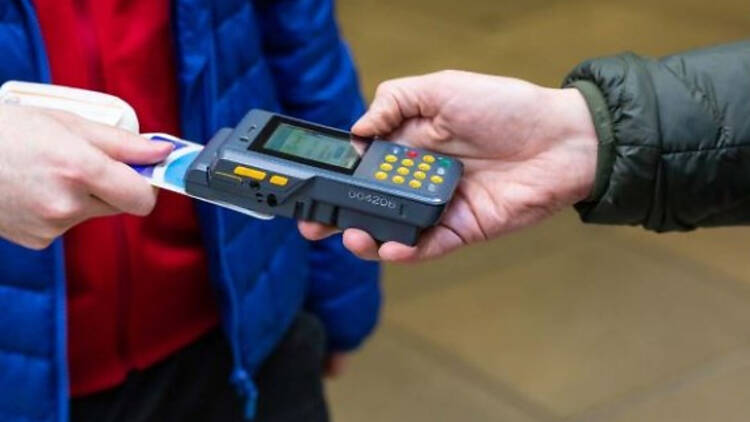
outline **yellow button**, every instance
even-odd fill
[[[385,156],[385,161],[389,163],[393,163],[397,161],[399,159],[394,155],[390,154]]]
[[[418,171],[413,174],[414,178],[421,180],[423,180],[426,178],[426,174],[425,173],[421,171]]]
[[[410,172],[408,168],[404,167],[399,167],[397,170],[398,174],[403,175],[408,175],[409,173]]]
[[[241,166],[237,166],[234,170],[234,174],[245,177],[260,181],[264,180],[266,176],[266,172]]]
[[[420,181],[412,179],[409,183],[409,185],[411,188],[418,189],[422,186],[422,183]]]
[[[430,179],[432,183],[439,184],[443,183],[443,179],[442,177],[437,175],[433,175]]]
[[[400,176],[401,175],[397,175],[392,178],[392,181],[397,184],[403,184],[405,181],[404,177]]]
[[[387,163],[383,163],[380,165],[380,169],[387,172],[392,170],[393,168],[393,166],[391,164]]]
[[[414,161],[410,159],[406,158],[408,159],[403,159],[401,162],[403,166],[410,167],[414,165]]]
[[[269,182],[272,184],[279,186],[286,186],[288,182],[288,178],[283,176],[277,175],[275,175],[270,178]]]
[[[430,170],[431,166],[428,164],[424,163],[420,163],[418,166],[419,170],[425,171],[425,172]]]
[[[387,173],[386,173],[382,171],[379,171],[375,173],[375,178],[378,180],[384,180],[388,177]]]
[[[435,157],[431,155],[428,154],[423,156],[423,161],[427,163],[434,163],[435,161]]]

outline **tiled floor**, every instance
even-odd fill
[[[699,422],[750,421],[750,229],[706,230],[688,234],[655,235],[639,229],[583,226],[571,210],[531,230],[459,252],[443,260],[411,266],[388,266],[384,285],[388,304],[378,333],[352,361],[347,375],[328,384],[336,422],[424,421]],[[449,67],[522,77],[545,85],[555,85],[574,64],[588,57],[628,50],[654,55],[745,37],[750,33],[750,4],[746,0],[678,1],[468,0],[339,0],[343,31],[350,41],[361,68],[365,91],[371,95],[379,80]]]

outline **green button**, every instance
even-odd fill
[[[452,161],[450,159],[444,158],[440,158],[439,163],[441,166],[446,167],[446,168],[451,166],[452,165]]]

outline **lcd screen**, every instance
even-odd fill
[[[322,167],[342,169],[349,173],[354,169],[359,162],[367,147],[368,143],[355,139],[345,138],[334,132],[330,133],[320,130],[315,130],[283,122],[277,122],[274,129],[263,144],[263,149],[277,153],[290,158],[294,157],[299,158],[304,162],[322,164]]]

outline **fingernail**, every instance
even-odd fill
[[[174,144],[170,142],[166,141],[160,141],[154,140],[156,141],[151,141],[153,146],[156,148],[163,149],[167,149],[171,152],[174,148]]]

